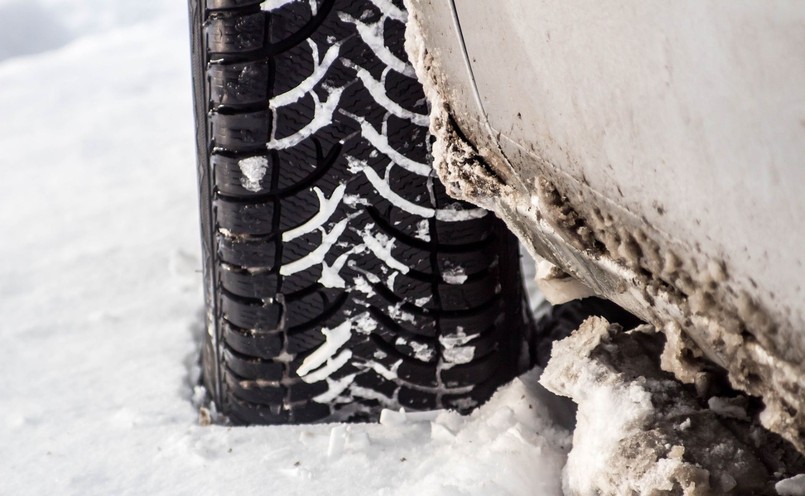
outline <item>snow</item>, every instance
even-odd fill
[[[317,197],[319,208],[315,215],[304,223],[283,233],[281,238],[285,242],[290,241],[313,231],[319,228],[330,219],[337,208],[340,204],[346,189],[346,183],[341,183],[333,192],[329,200],[318,187],[311,188]]]
[[[394,426],[401,425],[407,422],[428,422],[435,421],[442,413],[446,413],[446,410],[438,410],[415,412],[407,412],[402,408],[398,411],[386,409],[381,411],[380,417],[379,421],[381,425],[390,426]]]
[[[392,249],[395,243],[395,240],[381,233],[373,233],[372,230],[375,224],[371,223],[366,225],[362,231],[358,231],[362,238],[364,244],[378,259],[382,261],[390,268],[404,274],[409,272],[409,267],[393,257],[392,253]]]
[[[415,234],[415,237],[424,241],[431,241],[429,226],[429,222],[424,219],[417,224],[417,230]]]
[[[793,477],[779,481],[775,485],[776,492],[781,496],[805,496],[805,474],[800,474]]]
[[[352,334],[352,320],[349,319],[332,329],[322,328],[321,332],[325,337],[325,342],[305,359],[302,364],[297,370],[297,374],[304,380],[306,375],[332,358],[335,354],[350,338]]]
[[[464,271],[463,267],[457,266],[444,270],[441,275],[443,279],[446,283],[454,285],[458,285],[462,284],[466,281],[468,277]]]
[[[243,175],[241,179],[241,185],[250,192],[259,192],[261,189],[261,183],[268,167],[268,160],[264,157],[250,157],[239,160],[238,165]]]
[[[702,407],[700,401],[681,384],[660,371],[661,338],[652,326],[644,325],[627,332],[599,317],[590,317],[571,335],[553,344],[552,356],[540,380],[550,391],[572,398],[578,405],[577,422],[563,480],[566,494],[683,494],[691,496],[728,493],[737,486],[742,494],[768,494],[774,481],[797,465],[778,464],[779,472],[773,475],[766,464],[773,456],[784,460],[771,442],[761,439],[753,449],[745,441],[753,430],[747,422],[725,424],[719,413]],[[741,401],[737,398],[721,398],[719,402],[735,407]]]
[[[536,283],[539,288],[540,292],[551,304],[556,305],[583,298],[594,295],[594,292],[579,280],[563,272],[555,265],[544,259],[538,259],[536,266]]]
[[[321,267],[322,274],[317,281],[325,287],[334,288],[345,288],[345,280],[340,276],[340,272],[351,255],[365,251],[366,247],[363,245],[357,245],[338,256],[332,265],[328,265],[326,261],[321,261]],[[364,289],[357,285],[356,281],[356,289]]]
[[[447,336],[439,336],[439,341],[442,348],[442,354],[446,361],[455,364],[461,364],[470,362],[474,358],[475,350],[475,346],[464,346],[478,336],[467,336],[463,328],[459,326],[455,335]]]
[[[283,265],[280,269],[281,275],[291,275],[322,263],[330,250],[335,244],[346,229],[349,222],[356,214],[351,214],[334,225],[328,233],[324,228],[318,228],[321,234],[321,242],[316,248],[301,258],[289,263]]]
[[[360,22],[345,13],[341,13],[339,17],[344,22],[355,24],[358,33],[362,40],[373,52],[375,56],[387,66],[400,73],[412,77],[417,77],[411,65],[396,57],[386,46],[384,39],[383,24],[381,21],[371,25]],[[377,6],[382,8],[382,4]],[[393,12],[388,13],[393,16]]]
[[[483,217],[487,215],[487,211],[481,208],[471,208],[464,210],[453,208],[443,208],[435,209],[418,205],[400,196],[392,190],[387,180],[389,173],[388,169],[382,179],[366,162],[347,155],[350,171],[354,173],[362,172],[373,186],[379,195],[388,201],[394,206],[408,213],[428,219],[433,217],[446,222],[460,222]]]
[[[435,210],[435,216],[437,220],[448,222],[458,222],[485,217],[488,213],[488,211],[482,208],[463,208],[457,203],[453,204],[453,205]]]
[[[416,324],[416,319],[413,314],[406,312],[401,309],[403,302],[400,302],[394,305],[390,305],[386,306],[386,311],[388,315],[392,318],[396,320],[409,322],[412,324]]]
[[[363,117],[341,110],[343,114],[348,116],[357,122],[361,127],[362,136],[371,143],[373,147],[391,159],[393,163],[415,174],[423,176],[429,176],[433,172],[432,167],[428,164],[417,162],[407,157],[392,147],[385,132],[380,133]],[[390,107],[386,107],[387,110],[391,111]],[[380,104],[385,104],[381,100]]]
[[[654,412],[650,394],[637,383],[627,383],[617,378],[603,366],[592,361],[589,356],[604,338],[606,330],[605,321],[591,320],[584,324],[590,329],[583,333],[578,332],[554,344],[551,359],[540,382],[550,390],[571,397],[579,404],[578,424],[574,433],[573,446],[565,470],[567,489],[573,494],[595,494],[597,489],[604,485],[599,479],[601,474],[606,474],[614,470],[609,454],[618,451],[619,444],[629,431],[645,423],[645,418]],[[578,366],[579,361],[585,365]]]
[[[426,127],[429,125],[429,116],[424,114],[419,114],[404,108],[388,96],[385,89],[385,76],[389,70],[388,67],[383,73],[383,78],[379,80],[374,79],[370,72],[356,64],[345,62],[345,65],[355,70],[364,87],[368,90],[373,99],[386,109],[392,114],[399,118],[408,120],[414,124],[419,126]],[[371,134],[375,134],[375,138],[379,138],[376,131],[365,119],[361,119],[360,123],[364,132],[369,131],[368,138],[374,144]],[[387,150],[380,149],[385,153],[388,151],[392,152],[407,161],[411,161],[388,145],[388,141],[384,139]],[[429,165],[420,164],[425,175],[429,175],[432,169]]]
[[[273,97],[271,101],[271,108],[275,109],[292,104],[296,102],[310,92],[322,79],[332,64],[338,57],[340,49],[340,43],[335,43],[330,46],[321,60],[318,47],[312,40],[308,40],[308,45],[311,50],[314,61],[314,70],[306,79],[293,88],[282,94]]]
[[[394,285],[396,278],[399,274],[399,272],[395,271],[388,276],[387,281],[387,287],[392,291],[394,291]]]
[[[294,147],[320,130],[332,123],[332,117],[335,110],[339,106],[340,99],[345,87],[330,90],[326,99],[323,103],[315,92],[309,93],[312,97],[314,101],[314,116],[312,120],[301,129],[286,137],[279,139],[273,136],[267,145],[268,149],[275,150],[279,150]]]
[[[311,383],[322,381],[328,378],[347,364],[347,363],[352,356],[351,350],[345,349],[335,356],[331,358],[327,358],[325,364],[314,372],[307,373],[302,379],[306,382]]]
[[[371,0],[373,4],[381,10],[385,16],[403,23],[407,22],[407,13],[397,7],[389,0]]]
[[[153,0],[0,0],[0,96],[5,119],[0,120],[4,190],[0,198],[0,316],[0,364],[0,493],[18,495],[162,494],[167,495],[225,494],[476,495],[560,495],[559,475],[569,444],[569,434],[553,424],[533,373],[503,388],[492,401],[468,418],[445,412],[428,421],[408,419],[395,425],[372,424],[234,428],[199,424],[197,362],[203,325],[197,201],[186,4]],[[3,42],[13,32],[26,34],[23,46]],[[359,331],[371,324],[356,322]]]

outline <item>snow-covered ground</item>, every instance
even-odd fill
[[[389,414],[382,424],[233,428],[199,425],[191,400],[202,308],[188,37],[184,1],[155,0],[0,0],[0,178],[0,391],[0,494],[21,495],[167,494],[546,495],[560,494],[559,472],[565,461],[570,436],[551,422],[533,373],[504,388],[493,400],[469,418],[448,414],[417,421]]]

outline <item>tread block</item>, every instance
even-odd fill
[[[289,387],[289,401],[293,402],[304,401],[311,401],[315,397],[327,392],[329,388],[328,384],[324,381],[318,381],[320,382],[309,383],[301,382]]]
[[[478,360],[444,369],[440,373],[442,381],[447,387],[461,387],[474,385],[483,382],[494,375],[494,373],[501,364],[501,353],[492,353]]]
[[[438,316],[439,328],[445,333],[451,333],[460,328],[464,334],[469,336],[481,334],[490,327],[502,325],[502,321],[505,314],[505,301],[499,298],[489,304],[478,308],[466,311],[442,315]]]
[[[285,394],[285,388],[263,380],[255,379],[243,379],[238,377],[233,374],[225,374],[226,378],[226,384],[230,393],[241,400],[259,405],[273,405],[282,404]]]
[[[313,284],[317,283],[321,276],[321,265],[317,265],[308,269],[295,274],[293,277],[288,277],[284,278],[282,287],[284,292],[291,293],[301,290]]]
[[[294,355],[300,353],[306,353],[321,345],[324,341],[324,337],[319,329],[317,328],[312,330],[297,332],[288,335],[288,353]]]
[[[433,387],[437,386],[436,371],[434,366],[413,360],[406,357],[399,366],[397,373],[400,378],[408,382],[420,385]]]
[[[248,357],[270,360],[280,354],[283,348],[283,338],[281,333],[277,332],[262,332],[251,330],[246,330],[237,328],[229,324],[223,326],[223,334],[224,342],[234,351]],[[281,367],[278,369],[272,366],[270,371],[275,372],[275,371],[282,372]],[[241,375],[247,375],[242,372]]]
[[[418,340],[424,342],[434,342],[438,334],[438,329],[436,329],[436,320],[428,316],[418,315],[413,314],[406,311],[409,306],[401,306],[399,307],[390,305],[383,308],[379,308],[375,306],[370,307],[369,311],[372,318],[377,324],[379,328],[375,333],[382,336],[386,334],[400,336],[407,340]],[[395,340],[385,339],[392,342]]]
[[[216,235],[217,249],[218,254],[223,262],[241,267],[256,268],[273,268],[276,257],[276,246],[275,241],[266,238],[246,239],[240,239],[227,236],[220,233]]]
[[[224,356],[227,368],[231,372],[244,379],[249,379],[269,381],[280,381],[283,376],[283,364],[244,356],[225,347]]]
[[[411,389],[404,386],[400,388],[398,397],[400,405],[413,410],[433,410],[437,408],[437,401],[436,396],[431,393]]]
[[[286,324],[290,327],[294,327],[308,323],[322,316],[328,308],[332,305],[333,301],[325,292],[320,291],[316,291],[303,297],[295,299],[291,301],[286,301],[286,309],[288,314]]]
[[[383,328],[378,328],[375,332],[390,344],[394,346],[398,351],[408,357],[427,364],[432,367],[436,365],[439,361],[438,346],[433,343],[425,343],[415,339],[402,338],[397,334],[389,331]]]
[[[248,402],[230,394],[231,395],[227,395],[226,409],[233,423],[241,425],[254,424],[262,424],[266,425],[285,424],[289,423],[291,417],[289,410],[282,410],[281,405],[260,405]]]
[[[264,0],[207,0],[207,8],[210,10],[217,10],[236,9],[249,6],[261,4]]]
[[[262,11],[253,14],[229,16],[217,16],[210,18],[205,28],[206,41],[209,52],[223,54],[236,54],[242,52],[254,51],[262,48],[265,39],[266,17]]]
[[[493,300],[501,289],[499,285],[496,273],[481,273],[479,278],[472,276],[460,284],[443,283],[437,285],[442,309],[448,311],[457,311],[479,307]]]
[[[210,117],[211,135],[215,146],[226,150],[250,152],[264,149],[268,140],[270,121],[268,110],[238,114],[224,114],[214,111]]]
[[[287,350],[289,354],[305,353],[310,351],[319,346],[324,342],[324,338],[319,330],[318,330],[299,332],[300,333],[289,334],[287,338]]]
[[[437,263],[440,273],[449,273],[458,270],[465,275],[470,276],[486,271],[497,265],[499,256],[494,244],[484,244],[476,250],[466,252],[452,253],[447,253],[441,252],[437,253]]]
[[[290,417],[294,423],[307,423],[318,422],[326,419],[332,414],[330,405],[313,402],[308,402],[297,405],[292,405],[290,411]]]
[[[247,157],[233,158],[214,153],[211,157],[211,166],[214,172],[215,186],[220,194],[233,197],[244,198],[270,193],[271,183],[273,172],[273,163],[269,156],[257,155]],[[265,166],[261,176],[246,177],[242,169],[249,166],[251,164],[257,163]]]
[[[406,274],[399,273],[393,280],[393,291],[389,288],[398,298],[408,303],[414,303],[421,298],[429,296],[433,294],[433,284],[432,277],[427,274],[418,274],[413,271],[410,271]]]
[[[484,217],[458,222],[439,222],[435,223],[435,228],[438,238],[439,243],[443,244],[458,245],[474,243],[480,242],[492,235],[493,220],[497,219],[490,213]],[[463,208],[469,208],[472,206],[466,206]]]
[[[223,293],[221,297],[223,317],[232,324],[244,329],[250,329],[270,331],[278,329],[282,316],[282,305],[275,303],[256,303],[243,301],[234,296]]]
[[[507,367],[503,366],[492,376],[481,382],[474,385],[469,393],[455,394],[445,394],[442,398],[445,407],[451,407],[463,414],[468,413],[477,406],[482,404],[495,393],[497,389],[515,373],[514,367]]]
[[[228,291],[236,295],[248,298],[261,299],[272,298],[276,296],[279,281],[279,277],[276,273],[264,272],[250,272],[246,270],[238,269],[228,266],[221,269],[220,273],[222,286]]]
[[[219,197],[214,202],[217,215],[217,227],[226,230],[235,235],[253,235],[257,236],[271,234],[273,229],[274,202],[260,203],[243,203]]]
[[[378,393],[383,396],[390,399],[393,398],[397,387],[394,383],[389,381],[378,374],[373,370],[369,369],[357,375],[354,383],[359,387]]]
[[[210,86],[210,100],[213,106],[237,106],[250,105],[268,102],[268,89],[269,71],[267,61],[261,60],[238,63],[226,64],[210,64],[207,72]]]

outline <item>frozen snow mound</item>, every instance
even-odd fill
[[[761,451],[779,445],[756,425],[725,421],[723,409],[710,410],[670,374],[661,370],[659,365],[663,336],[647,325],[627,332],[599,317],[590,317],[570,336],[554,344],[551,359],[540,381],[548,390],[573,399],[578,405],[577,426],[573,436],[573,446],[564,470],[564,490],[566,495],[667,494],[690,495],[728,494],[775,494],[773,485],[781,473],[791,471],[783,462],[787,458],[774,451],[771,457]],[[801,469],[802,459],[795,454],[792,465]],[[732,414],[735,405],[725,411]],[[723,399],[714,403],[727,403]]]

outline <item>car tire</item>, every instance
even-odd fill
[[[330,1],[190,0],[207,327],[203,358],[204,383],[218,408],[235,424],[266,424],[375,419],[382,408],[471,410],[531,363],[528,354],[529,324],[519,272],[518,243],[505,226],[491,213],[448,197],[431,167],[427,101],[403,50],[406,16],[400,0]]]

